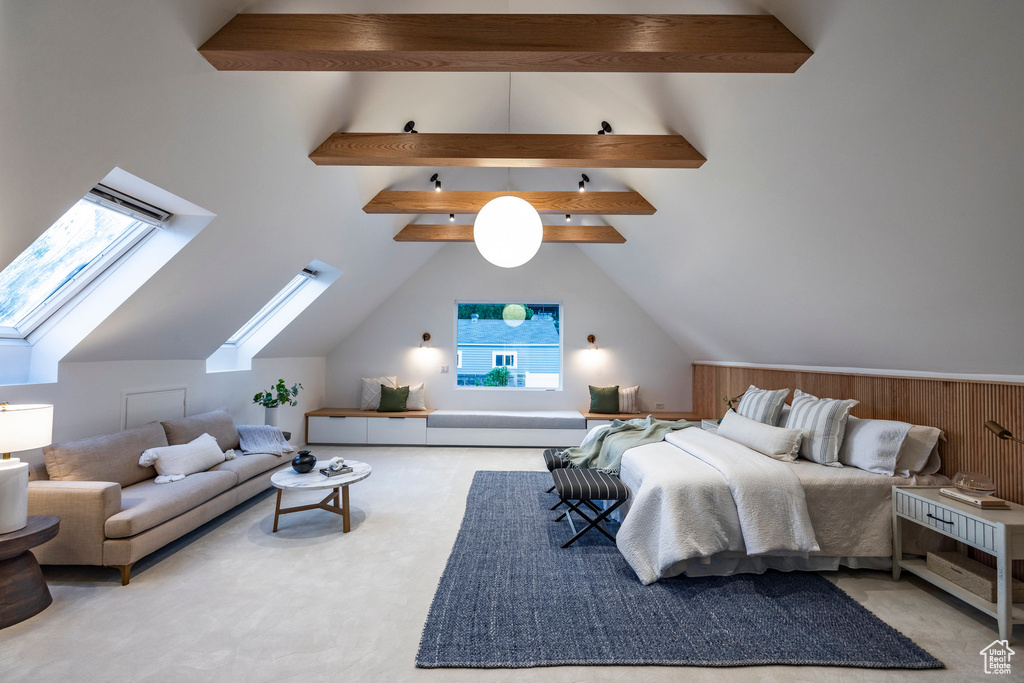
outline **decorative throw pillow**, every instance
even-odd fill
[[[380,376],[382,377],[361,378],[361,410],[377,410],[380,402],[380,386],[385,385],[394,388],[398,388],[398,383],[397,376]]]
[[[410,393],[410,386],[404,386],[395,388],[382,384],[380,388],[380,403],[377,412],[408,412],[407,403]]]
[[[618,409],[620,413],[635,414],[641,412],[638,403],[638,386],[628,387],[620,387],[618,393]]]
[[[426,410],[425,399],[424,383],[420,383],[414,385],[410,385],[408,400],[406,406],[409,411],[419,410]]]
[[[717,434],[777,460],[793,462],[798,456],[803,434],[800,430],[785,429],[752,420],[729,410],[722,420],[717,430]]]
[[[774,426],[778,424],[778,419],[790,389],[772,390],[762,390],[752,384],[744,394],[735,410],[739,414],[755,421]]]
[[[800,456],[820,464],[839,467],[838,456],[851,409],[860,403],[856,400],[821,399],[796,389],[790,413],[786,425],[786,429],[800,429],[805,431],[800,450]]]
[[[158,475],[155,480],[158,485],[184,479],[187,475],[205,471],[223,461],[237,457],[232,449],[222,453],[216,439],[208,434],[203,434],[189,443],[152,448],[143,452],[138,463],[143,466],[155,466]]]
[[[590,412],[594,413],[615,414],[619,412],[619,386],[607,387],[599,387],[589,386],[591,398]]]

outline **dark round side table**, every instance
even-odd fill
[[[52,599],[38,563],[30,549],[42,544],[56,536],[59,530],[60,516],[29,516],[26,528],[0,535],[0,629],[19,623],[41,612],[52,603]]]

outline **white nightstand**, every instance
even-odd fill
[[[938,487],[893,486],[893,578],[899,580],[901,569],[909,571],[997,619],[1000,639],[1010,641],[1013,623],[1024,623],[1024,603],[1011,604],[1011,560],[1024,558],[1024,506],[1011,503],[1009,510],[984,510],[960,503],[941,495]],[[913,523],[928,527],[960,542],[996,556],[998,602],[992,603],[964,589],[929,570],[924,559],[903,560],[901,530],[904,523]]]

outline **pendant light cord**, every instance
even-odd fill
[[[512,73],[510,70],[509,74],[508,87],[508,100],[507,121],[508,131],[511,135],[511,95]],[[510,167],[507,167],[507,186],[506,191],[507,195],[510,195]]]

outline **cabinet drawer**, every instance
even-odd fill
[[[610,426],[613,422],[609,420],[594,420],[588,419],[586,422],[587,429],[588,431],[596,427],[601,426]]]
[[[309,418],[308,439],[309,443],[338,444],[367,444],[367,423],[370,418],[362,417],[337,417],[318,416]]]
[[[996,529],[994,525],[979,520],[953,509],[914,497],[902,491],[897,491],[897,513],[912,519],[955,538],[992,552],[996,552],[995,535]]]
[[[374,444],[403,444],[426,445],[426,422],[425,418],[382,417],[380,418],[368,418],[367,435],[367,443]]]

